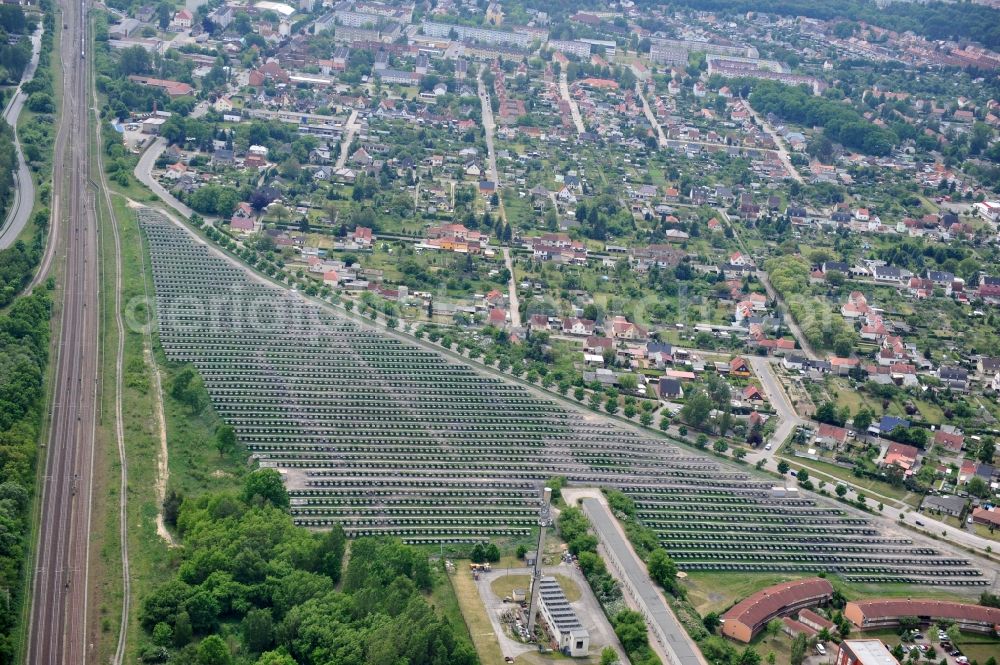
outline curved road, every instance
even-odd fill
[[[152,172],[158,159],[167,148],[167,141],[161,137],[157,137],[142,154],[134,170],[135,177],[144,185],[152,191],[163,201],[186,218],[190,218],[196,212],[176,198],[168,191],[152,176]],[[195,118],[203,116],[208,110],[207,104],[203,102],[197,105],[189,116]],[[215,218],[207,216],[202,216],[206,223],[212,223]]]
[[[39,60],[43,27],[40,23],[38,28],[31,38],[32,44],[32,56],[23,74],[21,81],[3,114],[3,118],[14,131],[14,141],[18,163],[18,167],[15,173],[15,191],[12,205],[0,231],[0,249],[6,249],[14,243],[27,224],[34,204],[34,183],[28,166],[24,158],[16,129],[18,119],[27,97],[21,90],[21,86],[30,81],[34,76]]]
[[[64,194],[66,218],[54,217],[53,230],[62,225],[65,241],[60,248],[62,298],[61,319],[55,357],[51,409],[34,560],[30,614],[28,618],[25,662],[37,665],[87,664],[89,648],[99,636],[88,628],[89,565],[100,324],[98,241],[96,219],[88,190],[89,157],[88,112],[89,103],[87,70],[85,1],[61,0],[62,16],[66,25],[59,53],[63,68],[63,112],[60,117],[60,135],[68,132],[60,160],[54,163],[54,191]]]

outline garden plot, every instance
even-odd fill
[[[215,407],[261,464],[282,470],[292,501],[292,515],[299,525],[320,528],[339,522],[351,536],[389,534],[411,543],[468,542],[500,537],[526,538],[536,523],[540,486],[552,476],[564,476],[572,484],[617,487],[635,499],[641,520],[657,531],[663,545],[685,570],[804,572],[830,571],[853,581],[921,583],[952,586],[986,585],[987,580],[968,562],[884,533],[883,527],[809,498],[777,498],[770,484],[713,459],[572,410],[522,387],[323,309],[295,294],[255,279],[153,212],[139,215],[150,247],[157,302],[159,338],[169,360],[194,363],[202,376]]]

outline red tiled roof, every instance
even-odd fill
[[[865,601],[851,601],[861,610],[864,621],[876,622],[882,619],[909,616],[944,618],[988,624],[1000,625],[1000,609],[971,604],[946,601],[911,599],[900,600],[894,599],[882,599]]]
[[[822,616],[808,609],[804,609],[799,612],[799,621],[808,620],[829,630],[833,631],[836,627],[834,623]]]
[[[833,594],[833,588],[830,582],[821,578],[808,578],[776,585],[755,593],[729,609],[722,617],[727,621],[738,621],[748,626],[753,627],[772,617],[783,608],[809,599]]]

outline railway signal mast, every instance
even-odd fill
[[[552,490],[546,486],[543,490],[543,501],[539,513],[539,531],[531,582],[531,594],[528,609],[528,621],[527,625],[528,635],[533,637],[535,624],[542,571],[542,557],[546,528],[551,525],[551,518],[550,509]]]

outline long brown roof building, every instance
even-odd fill
[[[832,598],[833,588],[829,581],[821,578],[809,578],[776,585],[755,593],[729,609],[723,616],[723,634],[733,639],[743,642],[750,642],[767,624],[771,620],[779,616],[792,614],[803,608],[821,605]]]
[[[901,617],[915,617],[923,624],[937,623],[943,621],[953,623],[963,630],[989,633],[1000,625],[1000,609],[971,604],[945,601],[914,599],[882,599],[865,601],[851,601],[846,604],[844,615],[861,630],[869,630],[898,625]]]

